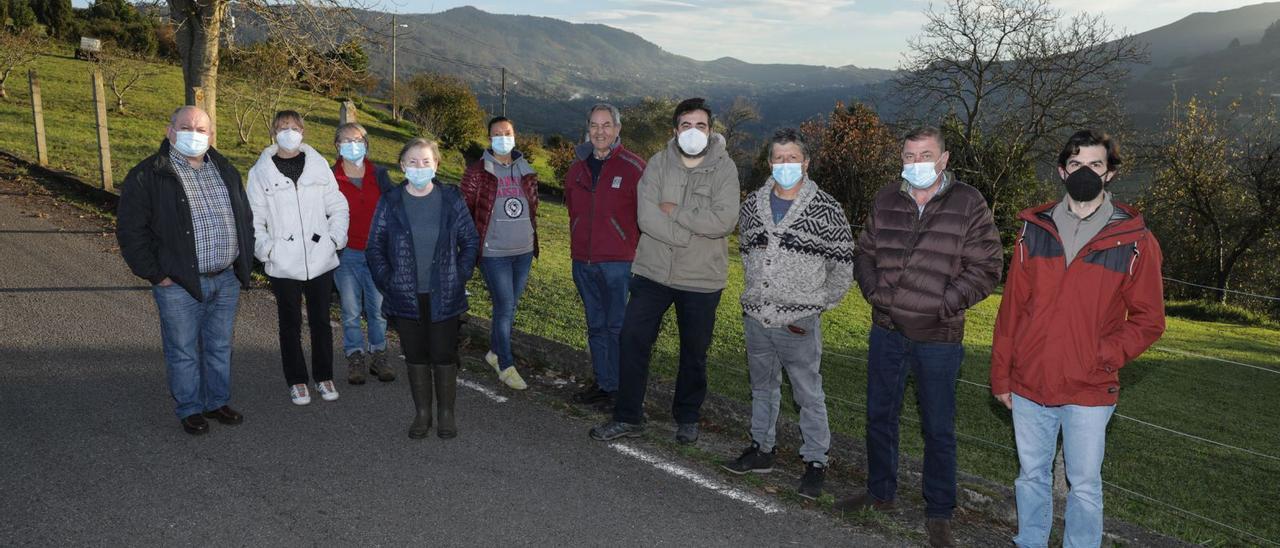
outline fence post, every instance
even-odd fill
[[[356,122],[356,109],[354,104],[351,100],[346,100],[341,103],[339,115],[339,124],[343,124]]]
[[[29,70],[29,81],[32,111],[34,120],[34,126],[36,154],[38,165],[43,166],[48,165],[45,131],[39,82],[36,69],[33,68]]]
[[[109,139],[108,133],[106,103],[103,85],[103,79],[101,71],[96,66],[92,73],[93,92],[96,112],[100,165],[100,172],[103,190],[112,191],[113,187]]]

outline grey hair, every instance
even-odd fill
[[[417,148],[427,148],[431,150],[433,159],[439,164],[441,159],[438,142],[424,138],[418,137],[407,142],[402,148],[398,157],[398,162],[403,162],[403,158],[408,152]]]
[[[800,148],[803,158],[808,159],[809,154],[807,141],[800,132],[793,128],[783,128],[776,131],[770,139],[769,146],[770,155],[772,157],[773,147],[777,145],[795,144]]]
[[[209,115],[196,105],[183,105],[173,111],[169,119],[169,125],[173,127],[176,123],[176,120],[179,115],[189,110],[194,110],[203,113],[207,116]]]
[[[607,103],[598,103],[592,107],[588,113],[588,126],[590,123],[590,119],[593,114],[598,111],[608,111],[610,114],[615,125],[621,127],[621,115],[619,110],[614,105]]]
[[[368,143],[367,131],[361,124],[354,122],[342,123],[336,128],[334,136],[334,142],[337,143],[341,139],[341,135],[344,131],[351,130],[355,130],[359,135],[361,139]]]

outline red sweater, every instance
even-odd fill
[[[579,147],[578,158],[567,171],[564,184],[564,194],[570,220],[571,244],[571,259],[582,262],[633,261],[640,234],[637,219],[637,187],[645,167],[645,161],[619,145],[602,164],[599,179],[593,184],[592,176],[586,157],[593,153],[590,143]]]
[[[1165,325],[1160,246],[1136,209],[1118,202],[1110,223],[1083,247],[1070,265],[1065,264],[1063,245],[1051,215],[1055,202],[1021,211],[1024,227],[1016,243],[995,327],[990,377],[993,394],[1014,393],[1043,405],[1113,406],[1118,398],[1120,369],[1140,355],[1162,335]]]
[[[356,250],[365,250],[367,240],[375,210],[382,193],[393,187],[386,169],[376,166],[369,160],[364,160],[364,173],[360,187],[356,187],[345,174],[343,170],[343,160],[340,156],[332,169],[341,192],[348,202],[350,213],[348,232],[347,247]]]

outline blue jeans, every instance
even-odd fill
[[[664,315],[674,303],[680,344],[679,363],[671,413],[678,424],[697,423],[707,391],[706,358],[712,340],[717,310],[722,290],[706,293],[675,289],[635,274],[630,283],[630,298],[626,307],[623,332],[620,338],[619,383],[613,416],[615,421],[634,424],[643,422],[643,406],[647,387],[652,349],[658,337]]]
[[[1101,467],[1104,456],[1106,428],[1116,406],[1089,406],[1067,405],[1048,407],[1014,394],[1012,412],[1020,469],[1015,485],[1019,527],[1014,542],[1023,547],[1047,547],[1053,520],[1052,468],[1060,429],[1062,434],[1064,459],[1070,490],[1067,498],[1063,542],[1064,548],[1100,546],[1103,532],[1103,500]]]
[[[631,262],[611,262],[589,263],[573,261],[572,272],[575,285],[583,302],[587,327],[587,340],[597,385],[605,392],[615,392],[618,386],[619,347],[630,277]]]
[[[955,394],[958,373],[964,356],[963,347],[958,343],[934,343],[909,340],[899,332],[873,325],[869,338],[867,400],[868,491],[876,500],[891,501],[896,498],[899,445],[899,418],[908,372],[914,376],[925,451],[922,487],[927,517],[950,519],[956,503],[956,475]]]
[[[374,283],[367,264],[364,251],[345,248],[339,254],[340,264],[334,274],[335,284],[340,294],[341,314],[344,354],[348,356],[356,352],[382,351],[386,349],[386,340],[387,320],[382,316],[381,306],[383,298]],[[361,318],[362,312],[367,323],[368,345],[361,329]]]
[[[481,257],[479,265],[492,301],[492,319],[490,337],[490,350],[498,356],[500,370],[504,370],[514,365],[514,357],[511,350],[511,338],[517,304],[526,287],[534,252],[524,254],[506,257]]]
[[[175,402],[175,414],[180,418],[217,409],[228,403],[230,395],[230,368],[234,325],[240,290],[240,283],[233,269],[229,268],[219,274],[209,277],[202,276],[200,280],[204,301],[198,301],[177,283],[166,287],[155,285],[152,289],[158,310],[170,392]]]

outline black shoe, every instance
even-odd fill
[[[802,497],[812,500],[816,500],[822,493],[825,476],[825,465],[816,461],[806,462],[805,471],[802,477],[798,493]]]
[[[771,472],[776,458],[776,447],[767,453],[761,451],[758,443],[753,441],[735,461],[722,465],[724,469],[732,473],[740,475],[750,472],[762,474]]]
[[[645,427],[641,424],[632,424],[610,420],[592,428],[589,432],[589,436],[593,439],[599,441],[609,441],[624,437],[639,437],[643,434]]]
[[[572,400],[577,403],[590,405],[595,404],[603,400],[611,398],[612,394],[601,389],[598,384],[593,382],[590,386],[581,391],[576,393],[572,396]]]
[[[183,418],[179,421],[185,432],[192,435],[201,435],[207,433],[209,429],[209,424],[201,414],[194,414]]]
[[[226,405],[211,411],[205,411],[202,416],[207,419],[214,419],[224,425],[237,425],[243,423],[243,415]]]

